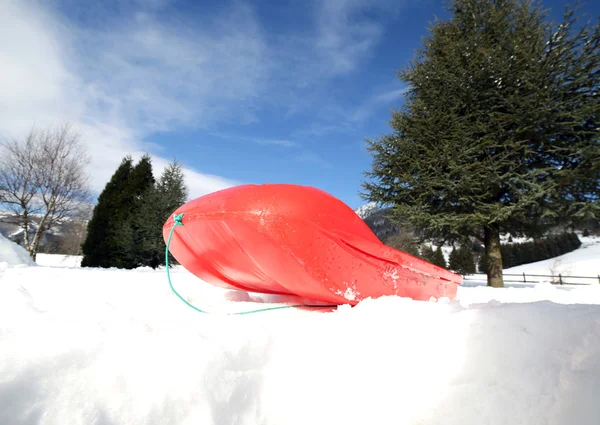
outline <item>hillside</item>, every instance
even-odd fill
[[[40,245],[40,253],[58,253],[74,255],[78,253],[82,242],[85,236],[87,225],[87,220],[64,219],[59,223],[53,224],[43,235]],[[23,230],[18,225],[6,222],[8,214],[0,211],[0,235],[22,245],[23,239]],[[36,231],[39,224],[40,216],[35,214],[32,219],[32,231]]]
[[[355,211],[365,222],[369,227],[377,236],[380,240],[384,241],[391,236],[399,233],[400,227],[387,217],[389,210],[388,208],[383,209],[379,208],[375,203],[369,203],[357,208]]]

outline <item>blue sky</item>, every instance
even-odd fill
[[[99,192],[124,155],[152,154],[157,174],[173,156],[183,162],[193,197],[237,183],[293,183],[320,187],[355,208],[364,203],[357,194],[371,161],[363,140],[387,132],[391,109],[401,106],[404,87],[394,73],[409,62],[435,14],[445,16],[442,0],[409,1],[323,0],[240,1],[136,0],[85,2],[77,0],[8,0],[0,15],[0,60],[5,76],[0,83],[4,98],[0,102],[0,131],[10,136],[19,136],[33,123],[40,125],[68,119],[76,124],[93,158],[90,170],[93,187]],[[547,0],[544,4],[560,13],[563,2]],[[586,6],[586,11],[597,17],[598,6]]]

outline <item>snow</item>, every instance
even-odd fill
[[[67,255],[59,254],[50,254],[38,253],[36,257],[36,262],[38,265],[52,267],[64,267],[71,268],[80,266],[82,258],[82,256]]]
[[[553,269],[558,273],[567,274],[577,276],[598,276],[600,269],[599,261],[600,259],[600,237],[585,237],[578,235],[582,245],[579,249],[552,259],[542,261],[532,264],[528,264],[505,269],[506,273],[548,274]]]
[[[36,264],[33,261],[26,250],[21,246],[4,237],[4,236],[0,234],[0,272],[10,267],[32,266]]]
[[[377,203],[373,202],[369,203],[361,206],[356,209],[355,212],[361,219],[365,219],[367,218],[374,213],[379,210]]]
[[[420,302],[394,297],[363,301],[354,308],[346,305],[335,309],[285,309],[250,315],[199,314],[172,295],[163,270],[140,269],[136,270],[96,269],[56,266],[57,257],[40,261],[50,266],[13,267],[0,271],[0,423],[53,425],[172,424],[263,424],[450,424],[561,424],[596,425],[600,419],[600,286],[515,285],[504,289],[462,286],[455,301]],[[244,311],[274,302],[295,301],[292,297],[278,297],[223,290],[203,283],[180,267],[172,271],[173,284],[190,303],[214,312]],[[592,244],[564,256],[573,270],[600,273],[589,260],[597,254],[598,244]],[[533,263],[531,270],[546,266]]]

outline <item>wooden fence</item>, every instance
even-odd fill
[[[550,283],[562,285],[588,285],[596,283],[600,284],[600,275],[594,276],[576,276],[559,274],[557,275],[547,275],[529,274],[523,273],[517,274],[503,273],[503,278],[508,276],[508,279],[504,279],[504,282],[521,283],[538,283],[550,280]],[[484,280],[488,278],[483,274],[476,274],[474,275],[470,275],[464,276],[464,280],[467,281]],[[539,279],[541,278],[547,278],[545,279]]]

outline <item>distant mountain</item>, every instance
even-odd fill
[[[390,209],[388,208],[381,209],[374,203],[370,203],[357,208],[355,211],[365,222],[381,241],[384,241],[390,237],[400,232],[400,226],[393,222],[388,216]]]
[[[376,203],[372,202],[361,206],[359,207],[355,210],[356,214],[364,220],[365,219],[375,212],[379,210],[379,208]]]
[[[87,229],[87,220],[81,220],[65,219],[60,223],[54,224],[43,234],[39,250],[40,253],[55,253],[75,255],[79,253],[80,247]],[[0,212],[0,234],[10,240],[20,245],[23,245],[24,232],[22,228],[15,224],[3,222],[1,218],[5,218],[9,215],[4,212]],[[39,218],[34,216],[31,227],[31,238],[36,230],[39,223]]]

